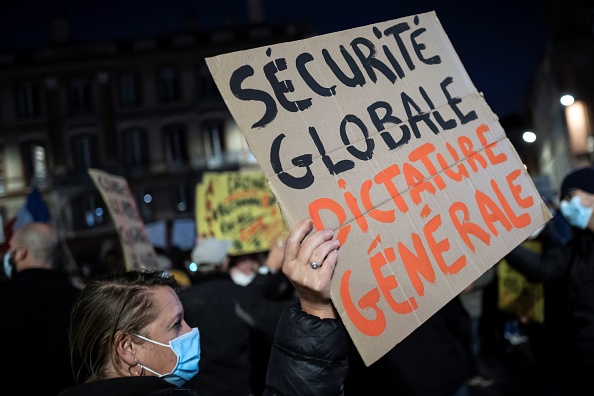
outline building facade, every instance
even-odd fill
[[[74,44],[68,38],[68,20],[55,20],[52,29],[52,46],[0,55],[0,212],[4,223],[13,218],[34,185],[41,191],[62,237],[71,244],[97,241],[97,236],[114,235],[115,231],[106,207],[87,172],[90,167],[126,177],[145,224],[162,220],[171,223],[178,219],[194,218],[194,190],[204,171],[233,170],[257,165],[218,91],[206,65],[205,58],[219,54],[305,38],[316,33],[310,24],[271,25],[264,23],[254,23],[244,26],[230,26],[210,31],[191,29],[169,36],[96,43]]]
[[[531,148],[531,160],[528,169],[533,176],[547,177],[554,189],[558,189],[565,175],[572,170],[592,163],[594,159],[594,136],[592,128],[594,120],[594,4],[588,0],[575,0],[560,2],[549,0],[545,5],[549,36],[548,45],[534,76],[527,102],[527,108],[533,132],[537,134],[537,139]],[[559,100],[565,95],[572,95],[574,102],[563,105]]]

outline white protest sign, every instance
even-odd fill
[[[88,172],[100,193],[104,201],[115,224],[124,255],[126,270],[153,269],[158,268],[156,253],[149,237],[145,230],[145,226],[140,216],[135,202],[126,179],[120,176],[110,174],[100,170],[89,168]]]

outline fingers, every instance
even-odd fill
[[[332,230],[320,230],[308,236],[302,243],[298,256],[298,260],[308,264],[312,262],[315,262],[322,265],[329,252],[333,250],[334,243],[332,243],[333,232]],[[331,243],[325,243],[329,240]]]
[[[337,261],[338,254],[337,250],[341,243],[333,238],[333,230],[322,230],[311,233],[312,223],[310,219],[306,219],[296,225],[288,236],[285,246],[285,256],[282,270],[295,287],[300,297],[301,302],[309,306],[322,306],[331,305],[330,298],[330,288],[331,280]],[[317,263],[315,270],[311,264],[313,262]]]
[[[294,261],[297,257],[298,254],[301,247],[301,243],[307,234],[312,230],[313,224],[311,219],[305,219],[296,225],[291,231],[288,236],[286,240],[284,254],[284,262]]]

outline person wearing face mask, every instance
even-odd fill
[[[59,396],[101,395],[122,396],[151,396],[198,395],[187,386],[189,380],[200,377],[203,372],[203,361],[209,352],[202,346],[209,336],[200,328],[186,323],[184,307],[177,294],[179,289],[174,277],[165,272],[128,271],[94,279],[87,283],[72,312],[69,335],[72,352],[72,369],[81,384],[62,391]],[[348,336],[330,300],[330,283],[338,255],[339,241],[334,239],[331,229],[312,232],[312,219],[307,219],[294,226],[285,246],[283,270],[297,291],[300,302],[285,307],[279,319],[267,374],[265,395],[339,395],[343,393],[343,385],[348,369]],[[309,263],[314,261],[321,264],[314,270]],[[227,377],[223,382],[234,382],[237,378]]]
[[[511,251],[506,257],[507,262],[519,271],[531,281],[543,283],[545,296],[545,313],[544,326],[541,339],[537,343],[543,350],[535,351],[541,367],[544,381],[542,395],[566,395],[571,394],[594,395],[594,384],[589,377],[594,370],[594,215],[594,167],[585,167],[567,174],[561,185],[559,211],[565,221],[571,225],[571,234],[569,238],[562,236],[553,221],[549,221],[537,237],[541,240],[542,250],[539,255],[519,246]]]
[[[28,392],[32,394],[55,394],[66,387],[74,385],[75,381],[70,369],[67,333],[70,313],[79,295],[80,290],[73,286],[66,272],[62,271],[58,257],[59,241],[55,229],[48,223],[34,222],[22,226],[16,230],[8,242],[8,249],[4,257],[3,266],[7,281],[2,283],[0,290],[0,299],[4,302],[0,306],[0,336],[3,341],[0,354],[5,361],[12,363],[3,365],[2,376],[17,384],[26,384]],[[23,368],[31,368],[35,373],[35,380],[31,381],[31,371]]]
[[[258,270],[259,262],[256,254],[246,254],[229,257],[227,252],[231,245],[230,241],[207,238],[199,240],[192,253],[192,260],[198,267],[200,275],[191,287],[180,291],[179,296],[185,311],[185,318],[189,325],[199,327],[203,335],[202,348],[206,356],[201,360],[201,374],[188,382],[186,386],[202,396],[228,395],[233,396],[248,396],[260,389],[265,380],[266,369],[272,341],[278,320],[286,304],[265,299],[258,291],[261,286],[256,282],[252,282]]]

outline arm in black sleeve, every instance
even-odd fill
[[[288,306],[283,312],[279,321],[270,357],[267,374],[265,396],[284,395],[316,396],[321,395],[336,396],[344,394],[344,384],[348,370],[348,336],[342,322],[338,319],[321,319],[302,311],[299,304],[295,303]]]
[[[520,272],[531,282],[541,282],[546,283],[561,276],[566,270],[569,264],[568,250],[556,234],[549,222],[539,237],[541,241],[542,251],[539,253],[534,252],[520,245],[511,251],[505,258],[508,264]]]

